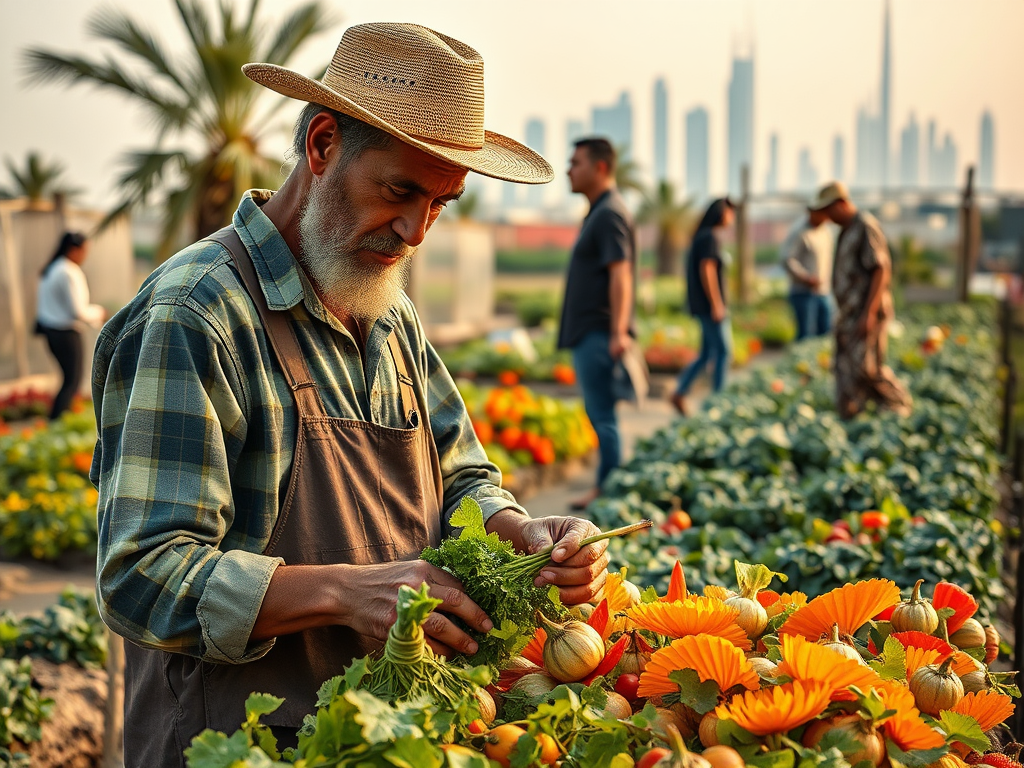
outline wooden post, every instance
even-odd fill
[[[30,374],[28,351],[28,339],[22,289],[23,284],[20,255],[18,252],[13,230],[12,204],[0,200],[0,236],[3,240],[3,257],[4,278],[7,283],[9,295],[9,310],[10,330],[13,335],[13,339],[17,376],[24,377]],[[23,200],[13,203],[20,208],[24,205]]]
[[[750,230],[749,206],[750,188],[750,170],[748,165],[743,165],[740,172],[741,188],[740,196],[736,202],[736,215],[735,219],[737,252],[737,276],[738,298],[739,304],[748,305],[754,301],[754,261]]]
[[[103,754],[102,768],[122,768],[123,764],[124,652],[123,639],[118,635],[108,630],[108,656],[107,660],[108,690],[104,721]]]
[[[958,256],[957,263],[957,279],[958,301],[968,302],[970,280],[979,257],[981,237],[980,214],[974,192],[974,167],[970,166],[967,170],[966,184],[963,191],[959,214]]]

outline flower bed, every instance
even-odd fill
[[[986,308],[956,307],[910,311],[905,334],[895,342],[890,356],[914,395],[914,413],[908,419],[871,411],[845,423],[835,413],[828,343],[806,342],[774,370],[762,369],[712,399],[702,415],[681,420],[638,444],[633,461],[608,478],[605,496],[588,510],[600,526],[612,527],[646,517],[663,524],[676,507],[687,510],[694,527],[665,526],[657,537],[611,545],[616,562],[632,566],[639,582],[664,587],[677,557],[681,557],[692,585],[718,584],[729,573],[735,558],[759,562],[790,576],[792,587],[814,596],[850,580],[883,577],[900,582],[949,579],[970,589],[988,616],[1005,593],[999,577],[1001,527],[994,518],[999,460],[994,422],[998,409],[992,315]],[[930,352],[925,328],[944,321],[952,338]],[[862,513],[873,510],[885,511],[886,525],[866,526]],[[835,522],[852,534],[832,536]]]
[[[94,551],[96,542],[96,511],[97,493],[88,478],[96,436],[94,418],[90,410],[79,407],[51,423],[40,421],[29,427],[8,431],[0,436],[0,456],[3,462],[0,468],[0,549],[8,556],[28,555],[36,559],[52,560],[69,550]]]

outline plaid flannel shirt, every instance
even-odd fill
[[[279,558],[264,556],[287,487],[297,433],[296,408],[283,374],[271,352],[256,310],[224,247],[203,240],[187,248],[152,273],[133,300],[106,324],[97,343],[92,384],[99,433],[90,477],[99,490],[98,597],[105,620],[119,634],[142,645],[225,663],[242,663],[265,655],[274,641],[250,645],[248,639]],[[487,517],[505,508],[524,511],[501,485],[500,471],[486,458],[452,378],[426,338],[409,298],[373,325],[365,348],[365,364],[350,333],[320,303],[279,232],[258,206],[272,193],[252,190],[243,197],[232,222],[253,259],[269,308],[291,312],[298,341],[329,416],[404,428],[397,377],[385,340],[394,327],[409,358],[417,396],[426,403],[443,479],[445,522],[464,494],[477,499]]]

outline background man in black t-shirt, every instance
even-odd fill
[[[613,386],[615,364],[632,340],[632,324],[634,300],[635,231],[633,221],[615,184],[616,153],[609,141],[603,137],[577,140],[568,171],[572,191],[586,196],[591,206],[574,247],[568,272],[559,333],[559,348],[572,348],[576,376],[583,394],[586,411],[599,439],[600,462],[596,489],[571,505],[580,510],[600,494],[600,487],[606,477],[622,460]]]

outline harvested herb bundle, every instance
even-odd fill
[[[465,497],[451,519],[451,526],[463,528],[458,537],[447,539],[436,549],[427,547],[421,554],[422,559],[451,573],[462,582],[467,595],[491,618],[496,628],[484,635],[461,625],[479,644],[479,649],[468,661],[473,664],[488,664],[499,668],[526,644],[536,628],[534,613],[540,610],[553,616],[557,613],[550,593],[557,599],[557,590],[536,587],[533,581],[549,561],[553,546],[532,555],[518,555],[510,542],[501,540],[496,533],[487,534],[481,509],[473,499]],[[649,527],[652,523],[646,521],[585,539],[581,546]]]

